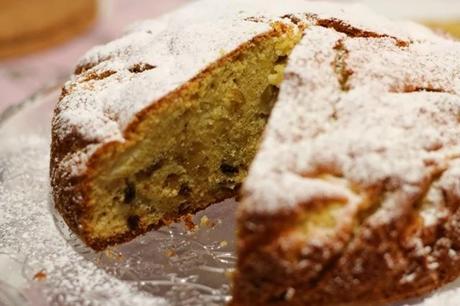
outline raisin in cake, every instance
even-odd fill
[[[238,210],[238,259],[233,288],[233,305],[377,305],[427,293],[460,275],[459,237],[460,155],[460,44],[434,34],[425,28],[412,23],[388,21],[359,6],[297,0],[279,1],[220,1],[202,0],[157,20],[138,23],[123,38],[89,51],[82,59],[70,81],[65,85],[53,119],[51,163],[51,181],[55,206],[72,230],[96,251],[123,242],[236,194],[242,183],[241,204]]]

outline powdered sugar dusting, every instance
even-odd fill
[[[429,31],[414,31],[376,15],[360,5],[342,6],[330,3],[299,0],[279,1],[221,1],[203,0],[192,4],[178,11],[155,20],[150,20],[138,23],[130,28],[125,36],[106,45],[93,48],[81,60],[77,69],[77,74],[66,84],[63,96],[57,107],[53,125],[55,135],[58,141],[62,141],[71,136],[79,137],[90,143],[102,144],[114,141],[124,142],[124,130],[138,112],[179,87],[219,58],[252,38],[269,30],[273,21],[280,20],[287,23],[292,22],[284,15],[291,15],[313,26],[319,20],[334,19],[364,31],[377,33],[376,35],[390,36],[408,42],[412,39],[425,37]],[[131,68],[137,65],[148,65],[151,69],[137,73]],[[84,172],[85,166],[80,164],[71,167]],[[77,163],[81,158],[66,158]],[[85,155],[96,150],[86,150]],[[257,23],[250,18],[258,18]]]
[[[341,176],[364,189],[382,187],[383,182],[393,188],[406,184],[417,189],[422,194],[427,180],[450,166],[451,161],[459,157],[460,149],[458,122],[460,111],[460,99],[458,89],[460,77],[460,44],[451,40],[421,41],[414,42],[406,47],[397,46],[392,38],[372,38],[348,37],[333,30],[312,27],[306,31],[304,39],[295,49],[286,70],[286,80],[282,86],[279,99],[269,123],[261,151],[253,165],[245,187],[255,196],[244,209],[253,210],[277,210],[297,201],[294,186],[289,193],[274,193],[272,188],[263,188],[263,182],[270,181],[275,174],[279,179],[288,173],[295,173],[309,180],[318,174],[325,173]],[[308,193],[301,187],[298,191],[303,194]]]
[[[125,283],[110,276],[104,271],[75,251],[59,233],[55,226],[52,215],[48,209],[48,181],[46,177],[48,162],[46,157],[49,153],[49,141],[45,138],[37,136],[23,137],[21,142],[13,139],[9,140],[2,136],[2,143],[10,142],[11,146],[1,148],[0,153],[1,169],[8,169],[0,181],[0,205],[2,212],[2,217],[0,221],[0,254],[4,252],[19,259],[24,260],[22,277],[26,278],[29,283],[36,283],[25,291],[26,296],[34,300],[37,305],[64,305],[102,305],[104,300],[110,297],[112,305],[166,305],[162,299],[152,297]],[[40,271],[43,275],[41,280],[36,276]]]
[[[297,211],[322,203],[338,203],[337,190],[346,200],[343,210],[348,213],[337,219],[338,224],[344,223],[344,216],[354,215],[356,230],[347,238],[347,245],[341,240],[347,233],[342,230],[336,231],[323,246],[336,247],[337,262],[324,260],[322,268],[328,269],[323,282],[339,290],[361,290],[372,279],[364,270],[374,269],[386,286],[394,281],[393,275],[401,275],[398,282],[403,286],[427,282],[434,285],[444,281],[446,268],[455,276],[459,258],[456,254],[458,239],[458,193],[460,146],[460,95],[458,88],[460,77],[460,43],[446,39],[424,35],[420,28],[409,25],[419,36],[406,45],[398,43],[398,37],[356,35],[333,27],[322,29],[315,27],[308,28],[302,41],[293,51],[286,69],[286,78],[268,124],[262,144],[243,187],[245,198],[240,208],[240,221],[250,220],[254,214],[275,215],[282,211]],[[361,252],[372,258],[383,259],[385,264],[377,269],[370,258],[364,269],[362,260],[368,260]],[[347,181],[347,185],[338,185],[326,176],[331,176]],[[318,237],[316,233],[303,242],[308,245]],[[356,199],[353,194],[360,198],[361,208],[355,211]],[[365,248],[374,244],[379,245],[374,251]],[[417,218],[418,222],[409,222],[409,217]],[[359,211],[365,212],[362,220]]]
[[[417,270],[401,273],[400,283],[416,282],[427,276],[436,278],[440,272],[445,254],[449,254],[452,264],[456,259],[456,238],[436,231],[436,227],[443,226],[445,233],[455,232],[458,225],[451,209],[458,200],[455,182],[460,180],[456,165],[460,156],[460,130],[458,126],[460,110],[460,43],[439,37],[422,27],[411,23],[393,22],[374,15],[360,6],[342,6],[297,0],[261,2],[225,1],[219,2],[204,0],[157,21],[138,24],[123,38],[89,52],[82,60],[76,74],[66,86],[54,119],[54,134],[59,142],[74,134],[95,146],[86,151],[73,152],[61,163],[75,175],[84,170],[84,163],[96,148],[110,141],[124,141],[124,131],[138,112],[179,87],[210,64],[255,36],[269,30],[273,21],[282,21],[294,25],[298,19],[308,25],[303,39],[290,58],[280,95],[267,128],[261,150],[252,166],[244,188],[246,197],[240,208],[241,215],[254,213],[275,214],[282,210],[296,209],[311,202],[345,202],[350,224],[365,203],[376,209],[362,223],[359,233],[349,232],[349,245],[335,241],[336,251],[346,247],[346,254],[358,253],[360,244],[375,240],[373,229],[384,227],[413,214],[422,219],[419,230],[403,239],[404,259],[398,258],[389,251],[381,251],[387,268],[394,270],[416,260],[425,260]],[[349,182],[341,185],[326,179],[324,174]],[[349,275],[339,275],[333,282],[347,284]],[[436,233],[434,241],[426,239],[428,230]],[[388,237],[381,240],[383,244],[397,243]],[[132,67],[150,67],[140,71]],[[442,201],[435,200],[441,191]],[[387,235],[397,235],[399,231],[395,230]],[[350,265],[360,270],[351,260]],[[360,283],[356,277],[352,283]]]
[[[96,253],[85,247],[77,237],[73,235],[51,206],[49,195],[49,127],[53,107],[60,91],[55,89],[47,93],[38,95],[9,120],[0,122],[0,242],[0,305],[9,305],[59,306],[64,305],[153,305],[223,305],[229,298],[228,272],[234,265],[234,223],[233,216],[236,203],[230,200],[221,205],[217,204],[196,216],[195,223],[204,213],[207,217],[207,226],[189,234],[179,223],[156,231],[106,252]]]

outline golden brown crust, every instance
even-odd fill
[[[456,210],[443,224],[419,234],[426,248],[430,247],[432,251],[429,257],[415,246],[406,242],[419,225],[413,214],[403,215],[387,224],[379,226],[372,226],[367,222],[344,251],[326,262],[321,259],[321,250],[317,250],[317,258],[301,258],[297,248],[293,247],[288,251],[283,249],[280,242],[289,238],[285,231],[296,215],[274,216],[242,216],[239,221],[239,257],[234,282],[233,300],[231,305],[237,306],[258,305],[281,305],[285,306],[306,305],[318,306],[329,305],[382,305],[427,294],[447,283],[456,279],[460,271],[458,258],[453,258],[451,252],[460,248],[459,230],[460,212]],[[312,273],[312,260],[317,260],[320,265],[324,267],[319,273]],[[310,264],[305,266],[308,270],[302,269],[302,260],[310,260]]]
[[[340,232],[320,246],[310,242],[307,230],[299,234],[292,225],[304,226],[302,218],[309,207],[298,200],[288,209],[283,201],[276,202],[276,211],[266,209],[264,213],[242,211],[238,221],[238,263],[234,282],[233,305],[243,306],[256,305],[280,305],[284,306],[301,305],[378,305],[427,293],[452,280],[460,273],[459,257],[455,255],[460,250],[458,200],[446,205],[449,209],[446,219],[431,226],[425,226],[421,220],[419,206],[432,182],[427,179],[414,187],[417,191],[409,194],[398,193],[403,187],[390,179],[382,179],[381,186],[373,186],[376,190],[359,190],[358,185],[350,187],[345,196],[331,199],[336,200],[350,199],[348,204],[353,203],[364,194],[376,196],[366,209],[356,215],[356,228],[348,228],[349,233]],[[160,108],[170,104],[187,88],[207,75],[214,66],[230,61],[243,50],[243,46],[211,66],[181,87],[139,112],[123,132],[125,143],[108,143],[99,148],[86,163],[87,169],[80,177],[67,177],[65,170],[59,168],[62,161],[68,154],[82,150],[92,143],[84,141],[84,136],[74,133],[59,141],[53,132],[52,169],[52,181],[56,206],[68,224],[88,245],[97,250],[103,249],[109,245],[129,240],[149,230],[179,219],[180,215],[167,216],[157,224],[146,226],[141,224],[133,230],[101,240],[93,238],[91,225],[87,221],[91,211],[89,195],[91,180],[96,176],[101,162],[130,146],[144,120],[155,115]],[[346,92],[351,90],[350,76],[359,72],[339,63],[348,61],[348,54],[336,31],[354,38],[373,38],[389,48],[409,48],[410,43],[388,35],[358,29],[336,19],[317,20],[319,26],[335,30],[332,36],[338,39],[326,51],[333,48],[334,52],[320,52],[318,59],[330,53],[322,72],[337,66],[338,89]],[[371,222],[371,217],[381,206],[384,192],[397,196],[394,202],[401,206],[391,208],[400,215],[391,215],[386,223]],[[326,174],[344,179],[342,171],[323,165],[316,173],[295,173],[304,178]],[[441,91],[435,85],[414,85],[402,86],[404,93],[415,91]],[[77,73],[83,72],[92,65],[77,67]],[[262,201],[249,201],[243,198],[253,208]],[[339,118],[336,111],[332,116],[336,124]],[[284,185],[280,192],[285,192],[289,186]],[[316,42],[324,40],[324,36],[319,36]],[[317,198],[327,198],[329,195],[321,195]]]
[[[252,164],[260,173],[250,172],[238,219],[238,259],[234,281],[232,306],[265,305],[298,306],[355,305],[382,305],[426,294],[455,279],[460,273],[458,252],[460,248],[458,198],[450,185],[442,188],[436,185],[446,167],[456,168],[452,165],[426,163],[414,168],[431,170],[414,183],[402,183],[407,174],[398,167],[382,175],[382,179],[370,183],[378,171],[379,164],[384,166],[392,159],[386,156],[379,161],[372,160],[373,167],[368,171],[362,171],[365,166],[356,161],[355,151],[339,150],[341,142],[346,143],[346,148],[357,146],[366,147],[366,126],[362,121],[353,128],[339,124],[341,115],[334,107],[331,117],[332,125],[352,136],[360,135],[356,143],[343,141],[348,136],[338,132],[341,137],[320,139],[319,132],[310,138],[306,136],[291,157],[287,146],[295,147],[296,143],[273,138],[258,154],[264,157]],[[301,68],[288,66],[284,89],[293,91],[303,86],[305,92],[331,84],[330,79],[326,79],[324,84],[318,82],[332,64],[331,75],[338,74],[337,91],[341,90],[344,95],[359,87],[353,79],[359,77],[367,87],[373,80],[385,84],[386,71],[376,79],[374,73],[384,66],[396,74],[401,63],[391,58],[383,66],[375,65],[364,71],[359,69],[375,54],[361,54],[366,45],[356,44],[351,52],[343,47],[341,37],[328,47],[338,53],[326,58],[324,48],[317,54],[325,63],[320,70],[300,75],[317,63],[313,60]],[[338,197],[320,189],[324,174],[340,178],[347,177],[346,190],[359,197],[365,194],[360,200],[366,208],[358,214],[349,234],[344,231],[331,232],[324,224],[314,234],[308,233],[307,222],[301,217],[315,210],[315,201],[339,201]],[[424,77],[414,85],[402,77],[399,85],[387,87],[390,92],[403,92],[408,98],[407,103],[423,102],[434,113],[439,114],[435,101],[429,102],[431,96],[444,100],[450,87],[448,81],[435,86]],[[410,49],[410,44],[405,44],[394,37],[351,28],[338,20],[318,20],[318,25],[347,34],[349,40],[372,42],[384,40],[395,47],[394,59],[398,59],[397,51]],[[326,116],[322,117],[318,112],[309,115],[315,120],[309,120],[304,117],[286,116],[285,121],[302,121],[296,128],[310,129],[323,128],[329,136],[334,130],[329,128]],[[297,176],[296,186],[283,184],[281,174],[269,179],[280,178],[278,184],[284,187],[272,192],[259,182],[274,171],[288,173],[285,177]],[[425,201],[431,191],[439,191],[443,194],[431,203],[437,213],[446,207],[447,213],[435,222],[422,213]],[[350,120],[370,117],[372,113],[382,112],[382,120],[390,118],[389,112],[379,110],[380,105],[373,105],[370,96],[363,104],[371,105],[368,113],[362,113],[359,107],[349,108]],[[418,132],[427,126],[444,130],[448,120],[439,127],[430,119],[423,125],[420,115],[401,110],[398,115],[405,118],[413,116],[419,122],[413,129]],[[445,57],[435,53],[430,60],[439,64],[426,74],[444,76],[447,65],[440,61]],[[283,147],[281,165],[265,171],[260,169],[277,163],[277,154],[263,154],[277,150],[277,146]],[[289,128],[286,123],[277,125],[268,126],[273,135],[280,135]],[[408,152],[410,145],[417,148],[421,137],[415,137],[413,141],[406,140],[399,152]],[[347,172],[350,168],[363,174],[365,183],[360,186],[352,178],[354,173]],[[383,143],[388,129],[384,128],[370,140],[374,143]],[[332,228],[343,229],[337,225],[347,216],[340,212]],[[382,151],[399,149],[391,139]],[[412,66],[403,71],[408,75],[421,73]],[[415,62],[424,60],[414,52],[407,57]],[[309,103],[316,96],[298,93]],[[319,150],[314,149],[316,139],[326,144]],[[303,54],[315,47],[304,43]],[[314,185],[301,185],[303,179],[318,183]],[[415,92],[429,93],[424,97],[409,94]],[[372,128],[379,126],[379,118],[371,123]],[[350,65],[350,53],[356,60],[355,65]],[[288,190],[298,196],[282,196]],[[349,154],[343,167],[340,158]],[[339,185],[335,182],[329,185],[328,191]],[[281,96],[278,105],[289,101]],[[297,107],[296,112],[303,113],[308,110]],[[387,205],[387,195],[391,195],[391,205]],[[292,163],[283,169],[285,159]],[[289,87],[290,75],[296,80]],[[362,92],[352,98],[359,101]],[[376,57],[382,58],[375,47]],[[325,101],[320,98],[319,109]],[[335,152],[328,158],[328,150]],[[404,159],[402,153],[395,160]],[[315,156],[306,154],[311,149]],[[270,204],[257,206],[262,201]],[[307,204],[298,199],[306,198]],[[335,65],[341,61],[347,65]],[[289,75],[292,70],[298,73]],[[454,177],[458,182],[457,172]]]
[[[327,28],[332,28],[338,32],[343,33],[350,37],[374,38],[385,38],[383,37],[391,38],[395,40],[398,46],[403,47],[408,46],[409,42],[404,40],[402,40],[396,37],[385,34],[380,34],[372,31],[364,30],[354,27],[351,25],[346,23],[341,20],[333,18],[327,19],[317,19],[317,25]]]
[[[82,175],[73,177],[68,175],[68,169],[62,169],[63,160],[70,155],[83,150],[94,143],[94,141],[87,141],[84,135],[74,132],[61,139],[58,134],[59,126],[53,126],[52,135],[50,172],[53,195],[54,205],[70,228],[89,246],[95,250],[103,250],[109,246],[129,241],[140,235],[149,231],[178,220],[185,213],[196,213],[193,209],[163,218],[158,224],[148,226],[140,224],[137,229],[127,231],[122,234],[118,234],[106,239],[96,239],[92,238],[93,231],[92,226],[88,222],[91,211],[89,195],[92,177],[96,175],[102,160],[106,160],[129,147],[137,135],[139,126],[146,118],[154,116],[163,108],[172,103],[192,86],[202,80],[214,69],[234,60],[249,48],[259,42],[280,34],[275,29],[254,38],[212,64],[188,82],[159,100],[152,102],[150,106],[140,111],[127,127],[124,132],[125,143],[112,142],[106,143],[97,149],[86,163],[86,170]],[[286,25],[278,24],[285,31],[291,28]],[[216,198],[212,204],[224,200],[223,198]],[[65,89],[62,94],[65,95]]]

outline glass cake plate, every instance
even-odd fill
[[[43,90],[18,106],[0,115],[0,305],[10,306],[87,305],[188,305],[223,305],[230,300],[229,276],[235,264],[234,241],[235,230],[234,215],[236,203],[233,199],[214,205],[193,217],[195,229],[191,231],[183,224],[177,224],[149,233],[130,242],[99,253],[94,252],[86,247],[71,233],[52,207],[48,180],[50,125],[53,107],[60,93],[59,85]],[[399,305],[459,305],[460,295],[460,281],[446,287],[425,299]]]

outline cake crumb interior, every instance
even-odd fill
[[[90,203],[92,209],[90,225],[98,236],[93,239],[105,239],[131,231],[135,232],[177,219],[180,215],[196,212],[212,204],[234,196],[247,174],[249,166],[255,155],[264,129],[278,94],[288,56],[301,37],[301,30],[285,25],[274,25],[272,31],[246,44],[211,66],[186,85],[161,101],[159,107],[138,126],[135,137],[128,140],[125,149],[117,151],[105,160],[95,182],[91,187],[92,199],[99,199],[97,203]]]

